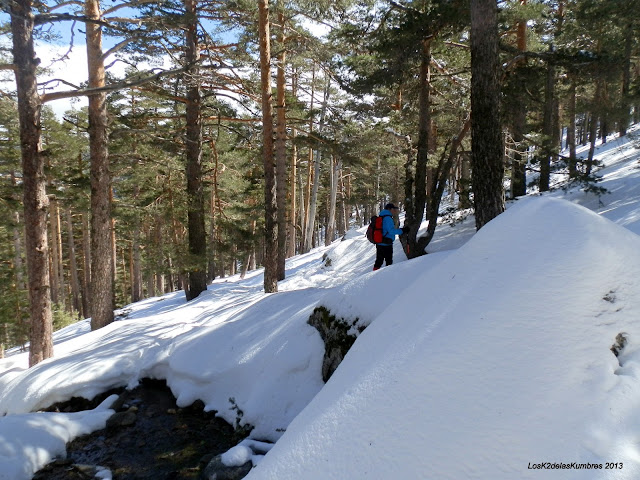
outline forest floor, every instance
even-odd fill
[[[118,412],[109,421],[106,428],[78,438],[67,445],[67,458],[54,461],[35,474],[33,480],[75,480],[95,478],[97,466],[110,470],[114,480],[140,480],[144,479],[165,480],[174,479],[187,480],[200,478],[201,472],[214,455],[223,453],[242,440],[243,432],[237,432],[225,421],[215,416],[215,412],[204,412],[202,402],[198,401],[186,408],[178,408],[174,397],[164,381],[144,379],[134,390],[119,390],[107,392],[90,401],[74,398],[69,401],[52,406],[48,411],[72,412],[94,408],[109,395],[115,393],[120,395],[113,408]]]

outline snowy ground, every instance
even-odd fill
[[[94,411],[71,414],[28,413],[73,396],[91,397],[114,386],[135,386],[141,377],[165,378],[182,406],[199,399],[232,424],[238,407],[245,413],[241,421],[254,425],[253,439],[279,441],[250,474],[249,479],[528,479],[640,478],[640,256],[640,151],[627,139],[615,139],[600,148],[597,157],[605,163],[600,184],[611,192],[601,197],[575,190],[520,199],[475,235],[472,216],[453,226],[440,226],[426,256],[408,262],[397,244],[394,265],[371,273],[375,251],[360,232],[351,231],[344,240],[287,261],[287,277],[277,294],[263,295],[261,271],[214,282],[200,298],[186,305],[181,291],[125,307],[126,318],[93,333],[85,320],[56,334],[55,357],[28,370],[26,353],[16,353],[0,363],[0,462],[0,480],[24,480],[56,456],[64,456],[64,444],[73,437],[103,427],[110,412],[108,400]],[[321,382],[322,341],[306,321],[316,305],[324,305],[338,315],[370,324],[326,386]],[[609,350],[620,332],[629,340],[618,358]],[[329,267],[321,260],[324,253],[333,260]]]

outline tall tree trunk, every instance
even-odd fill
[[[443,156],[439,161],[433,176],[429,199],[427,203],[427,217],[429,220],[426,234],[419,238],[417,244],[417,249],[421,252],[423,252],[434,236],[437,224],[439,209],[447,181],[447,178],[457,156],[460,147],[471,126],[471,121],[468,117],[464,122],[458,134],[451,140],[450,145],[449,154],[446,153],[446,147],[443,152]]]
[[[30,335],[29,366],[32,366],[53,356],[52,325],[49,268],[49,251],[47,237],[47,213],[48,199],[46,193],[46,179],[44,173],[44,163],[40,148],[41,126],[41,102],[37,90],[36,68],[39,62],[35,55],[33,40],[34,19],[31,0],[17,0],[10,3],[12,40],[13,44],[13,59],[17,89],[23,180],[23,198],[26,244],[26,255],[31,324]]]
[[[185,8],[188,21],[185,42],[186,49],[185,60],[188,66],[187,73],[186,130],[186,165],[188,212],[188,239],[190,260],[188,264],[188,278],[185,293],[188,301],[197,297],[207,288],[206,281],[207,267],[206,248],[207,244],[204,215],[204,195],[202,181],[202,131],[200,82],[198,62],[200,57],[197,27],[198,27],[197,0],[185,0]]]
[[[142,271],[141,268],[140,240],[140,220],[138,216],[134,221],[134,229],[132,237],[131,273],[132,277],[132,302],[136,302],[142,300],[143,296]]]
[[[299,222],[300,228],[299,233],[300,239],[298,252],[302,252],[304,248],[304,233],[306,229],[306,218],[307,206],[305,198],[306,184],[303,178],[302,170],[300,168],[298,171],[299,201],[300,206],[298,210],[299,214]]]
[[[247,256],[245,261],[242,266],[240,278],[244,280],[247,270],[255,268],[255,244],[256,243],[252,242],[250,252]],[[257,223],[254,219],[251,223],[251,236],[253,239],[255,235],[256,225]]]
[[[406,237],[400,237],[408,259],[423,255],[425,251],[418,249],[417,234],[423,219],[427,198],[427,168],[429,157],[431,127],[431,109],[430,90],[431,38],[422,41],[422,51],[420,75],[419,112],[418,129],[418,140],[415,167],[415,175],[412,182],[408,174],[405,186],[405,206],[406,210],[405,225],[411,227]],[[413,182],[413,195],[410,194]],[[406,169],[410,169],[410,164],[407,164]]]
[[[325,246],[330,245],[334,239],[336,227],[336,216],[337,194],[342,168],[342,159],[336,159],[332,157],[331,165],[330,188],[329,211],[325,241]]]
[[[266,293],[277,292],[278,270],[278,242],[276,188],[273,137],[273,114],[271,84],[271,63],[270,40],[269,7],[268,0],[259,0],[259,32],[261,79],[262,104],[263,144],[263,157],[265,180],[265,253],[264,263],[265,267],[264,280],[264,288]]]
[[[472,117],[471,129],[472,133],[472,180],[473,186],[476,226],[477,230],[504,211],[504,194],[503,187],[504,165],[503,159],[504,153],[501,125],[500,98],[500,67],[498,51],[497,6],[496,0],[471,0],[471,95]]]
[[[312,248],[315,228],[315,221],[317,206],[318,191],[320,180],[320,172],[322,157],[322,151],[319,144],[313,155],[314,161],[314,169],[312,190],[309,203],[307,229],[305,236],[305,244],[304,251],[307,252]],[[320,134],[324,127],[330,91],[330,85],[331,81],[327,77],[324,92],[323,103],[321,109],[318,131]]]
[[[280,0],[278,6],[278,17],[280,25],[280,31],[279,52],[277,65],[276,132],[275,150],[276,164],[277,205],[278,243],[278,269],[277,276],[278,280],[284,280],[285,276],[286,243],[287,239],[287,223],[286,219],[287,203],[287,180],[286,133],[285,70],[286,54],[285,45],[286,41],[285,28],[284,1]]]
[[[543,136],[542,155],[540,159],[540,167],[539,188],[541,192],[548,191],[550,187],[550,168],[556,146],[554,144],[554,119],[555,97],[555,85],[556,79],[555,68],[550,62],[547,66],[545,92],[545,98],[543,118]],[[553,52],[553,45],[550,45],[550,52]]]
[[[585,171],[586,175],[590,175],[592,173],[592,169],[594,162],[595,146],[597,141],[598,123],[599,118],[597,111],[602,104],[602,96],[604,81],[602,78],[597,78],[595,91],[591,109],[589,128],[589,140],[590,144],[589,148],[588,157],[586,161],[586,167]]]
[[[470,192],[471,178],[471,168],[469,155],[463,154],[460,160],[460,173],[458,197],[459,199],[458,208],[463,209],[467,209],[472,207]]]
[[[57,199],[55,197],[50,198],[49,211],[49,218],[51,234],[50,250],[50,261],[52,266],[51,271],[51,292],[52,302],[62,307],[66,305],[65,294],[63,265],[62,250],[61,233],[60,216]]]
[[[215,278],[216,260],[215,254],[216,252],[217,237],[216,239],[216,212],[223,210],[220,206],[220,198],[218,194],[218,183],[219,161],[216,140],[212,138],[210,145],[214,160],[214,163],[211,182],[212,186],[210,194],[210,213],[209,236],[208,269],[208,280],[212,282]]]
[[[54,198],[49,198],[49,242],[50,250],[49,254],[50,268],[50,278],[51,300],[53,305],[56,306],[60,301],[60,293],[61,291],[59,283],[60,274],[58,268],[59,267],[58,256],[57,234],[55,226],[56,225],[55,200]]]
[[[310,157],[312,160],[311,165],[313,165],[312,178],[313,178],[312,187],[307,199],[309,206],[307,212],[307,217],[306,230],[304,238],[305,244],[304,242],[303,252],[308,252],[313,246],[313,241],[317,203],[317,196],[320,177],[321,154],[319,149],[315,149],[310,151]]]
[[[19,291],[25,288],[23,270],[23,257],[22,259],[23,251],[22,241],[23,235],[23,229],[21,225],[20,213],[16,210],[13,214],[14,219],[13,232],[14,258],[14,266],[16,283],[16,287]]]
[[[69,259],[70,263],[69,269],[70,269],[71,288],[72,296],[72,303],[73,309],[81,314],[85,319],[81,298],[81,291],[79,279],[75,244],[73,232],[73,224],[71,210],[67,208],[66,213],[67,237]]]
[[[576,142],[576,79],[574,73],[570,73],[569,76],[570,83],[568,112],[569,122],[567,133],[567,141],[569,149],[569,154],[568,169],[570,178],[575,178],[577,175],[577,165]]]
[[[296,228],[297,208],[297,165],[298,157],[297,148],[295,141],[297,134],[297,130],[292,127],[292,149],[291,158],[290,181],[291,189],[290,214],[288,248],[287,257],[291,257],[296,254],[297,234]]]
[[[592,169],[594,161],[595,147],[597,139],[598,121],[597,115],[593,112],[591,115],[589,130],[589,139],[590,143],[589,148],[585,171],[586,175],[590,175],[592,173]]]
[[[348,194],[347,187],[344,180],[345,180],[344,175],[340,175],[340,194],[341,202],[340,215],[341,219],[339,225],[339,235],[344,235],[349,228],[349,217],[346,211],[351,211],[348,207]]]
[[[621,137],[627,134],[627,127],[629,123],[630,113],[630,99],[629,97],[631,81],[631,64],[632,50],[634,43],[633,23],[630,20],[625,27],[625,38],[624,61],[622,71],[621,102],[621,113],[619,121],[619,133]]]
[[[514,107],[512,125],[512,133],[515,146],[511,172],[511,198],[526,195],[526,149],[524,145],[524,136],[526,128],[526,118],[527,112],[526,93],[524,88],[518,88],[517,93],[517,99]],[[517,47],[520,52],[525,52],[527,49],[527,25],[526,20],[522,19],[517,22]],[[521,71],[526,63],[526,59],[524,58],[518,62],[517,70]],[[520,0],[520,5],[526,5],[528,0]],[[520,74],[517,78],[521,78]]]
[[[311,189],[313,181],[313,160],[314,158],[313,149],[310,145],[308,153],[308,163],[306,188],[300,194],[304,197],[301,201],[301,205],[304,205],[301,211],[301,217],[302,236],[301,247],[302,253],[306,253],[308,250],[307,245],[310,245],[311,241],[307,242],[307,235],[309,220],[309,216],[311,193]],[[309,127],[309,136],[313,134],[315,90],[316,66],[314,62],[312,71],[311,90],[309,112],[310,110]]]
[[[91,309],[90,311],[91,301],[89,303],[91,279],[91,260],[90,239],[89,216],[87,212],[82,212],[82,249],[83,253],[82,257],[83,261],[82,297],[83,305],[83,311],[86,319],[91,316]]]
[[[108,149],[108,123],[105,92],[88,96],[89,135],[91,167],[91,258],[92,262],[91,289],[91,329],[95,330],[111,323],[114,318],[114,266],[112,249],[111,180]],[[89,88],[98,88],[105,86],[105,71],[102,47],[102,27],[96,23],[87,22],[86,27],[86,35]],[[99,20],[101,16],[99,0],[86,0],[85,13],[89,19]]]

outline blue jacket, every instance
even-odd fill
[[[380,217],[383,217],[382,224],[382,228],[383,242],[378,243],[378,245],[392,245],[395,239],[395,235],[400,235],[403,233],[402,229],[396,228],[391,212],[389,210],[383,209],[379,214]]]

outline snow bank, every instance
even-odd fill
[[[267,457],[249,474],[248,479],[342,479],[431,478],[444,479],[637,478],[640,473],[640,352],[640,277],[640,239],[634,234],[585,209],[565,201],[537,198],[520,202],[487,225],[464,246],[416,278],[363,333],[329,382],[292,424]],[[609,348],[621,331],[630,340],[619,360]],[[570,466],[560,471],[534,468],[545,461]],[[583,463],[602,465],[603,470],[576,468]],[[607,462],[618,468],[606,471]]]
[[[270,296],[249,291],[227,297],[228,290],[221,289],[217,293],[221,298],[216,302],[211,291],[189,304],[174,305],[162,312],[152,308],[145,316],[131,314],[132,319],[113,323],[97,331],[78,337],[73,348],[30,369],[13,372],[5,378],[0,377],[0,414],[26,413],[75,396],[90,398],[111,388],[123,386],[134,387],[144,377],[166,379],[180,406],[186,406],[199,399],[204,402],[207,410],[214,410],[231,424],[248,423],[256,427],[255,434],[260,438],[277,439],[280,433],[322,387],[321,368],[323,346],[317,332],[305,323],[322,291],[292,291]]]
[[[0,417],[0,480],[30,480],[35,471],[58,457],[66,458],[66,444],[79,436],[104,428],[108,419],[114,412],[107,408],[118,398],[115,394],[105,400],[95,410],[72,413],[45,413]]]

